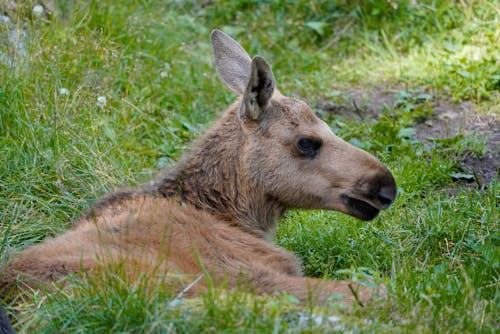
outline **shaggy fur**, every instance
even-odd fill
[[[131,280],[147,274],[150,284],[165,284],[178,291],[204,273],[204,278],[187,292],[187,297],[196,295],[205,290],[209,277],[217,286],[221,281],[231,288],[242,287],[260,294],[289,293],[303,300],[324,301],[329,295],[342,295],[345,302],[369,300],[375,291],[348,281],[332,281],[303,277],[300,261],[295,255],[270,243],[266,239],[285,210],[293,208],[327,209],[340,211],[367,220],[374,218],[379,210],[387,208],[396,196],[396,185],[390,172],[374,157],[336,137],[325,123],[318,119],[304,102],[283,96],[276,88],[271,69],[265,60],[258,56],[251,59],[239,44],[220,31],[213,31],[212,41],[217,69],[223,81],[241,97],[193,146],[183,159],[151,185],[140,189],[118,192],[105,198],[67,232],[17,253],[6,265],[0,276],[0,295],[15,294],[20,287],[17,283],[33,288],[54,281],[64,282],[64,277],[70,273],[86,273],[89,277],[118,263],[122,264]]]

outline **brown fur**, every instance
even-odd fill
[[[91,275],[111,267],[115,263],[123,263],[131,278],[154,273],[149,279],[150,284],[168,284],[179,291],[203,272],[215,282],[226,282],[229,287],[244,286],[258,293],[286,292],[304,300],[310,298],[321,301],[331,295],[342,294],[347,302],[355,300],[354,290],[362,302],[368,300],[375,291],[348,281],[330,281],[303,277],[300,261],[295,255],[265,240],[285,210],[292,208],[320,208],[340,211],[365,219],[372,219],[378,210],[387,208],[396,195],[394,179],[387,168],[369,154],[342,141],[301,101],[283,96],[274,87],[274,79],[269,65],[260,57],[250,58],[238,44],[220,31],[216,31],[211,35],[218,72],[228,86],[242,97],[208,130],[181,161],[152,185],[142,189],[118,192],[107,197],[77,222],[74,228],[61,235],[29,248],[14,256],[0,275],[0,295],[15,291],[18,282],[31,287],[60,280],[70,273],[84,272]],[[316,155],[308,157],[297,146],[298,139],[315,137],[323,143]],[[186,293],[190,296],[198,294],[206,288],[205,278]]]

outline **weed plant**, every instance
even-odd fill
[[[393,170],[400,192],[393,207],[368,224],[338,213],[321,211],[295,211],[287,213],[276,232],[277,243],[301,256],[306,275],[331,279],[381,279],[389,288],[388,300],[348,310],[334,303],[321,307],[299,305],[291,296],[257,297],[237,292],[231,293],[213,289],[200,298],[173,305],[174,296],[162,286],[147,290],[146,284],[127,285],[119,268],[97,282],[74,277],[71,290],[57,293],[32,292],[26,302],[7,308],[19,331],[43,333],[270,333],[351,332],[494,333],[500,326],[499,276],[500,272],[499,181],[466,187],[453,181],[461,156],[467,152],[479,157],[486,154],[485,137],[462,135],[428,145],[415,137],[415,125],[431,118],[435,101],[472,102],[479,113],[500,115],[500,8],[497,1],[402,1],[370,0],[362,1],[250,0],[202,2],[192,1],[58,1],[51,21],[20,16],[17,24],[26,30],[25,53],[8,43],[0,44],[0,150],[0,251],[4,261],[9,253],[61,233],[101,195],[117,187],[138,185],[174,162],[189,143],[235,98],[217,79],[212,65],[209,35],[212,28],[222,28],[253,54],[261,54],[271,63],[281,91],[302,98],[315,108],[323,100],[346,106],[352,102],[342,93],[353,86],[360,90],[385,89],[400,92],[395,102],[386,106],[377,117],[333,114],[317,109],[338,135],[377,156]]]

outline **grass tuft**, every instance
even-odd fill
[[[253,54],[260,54],[270,61],[281,91],[305,100],[321,114],[339,136],[377,156],[392,169],[400,190],[395,205],[369,224],[335,212],[288,212],[277,230],[277,243],[301,256],[307,275],[331,279],[382,280],[389,288],[389,298],[374,305],[345,310],[334,302],[324,307],[301,306],[290,296],[257,297],[238,292],[210,290],[206,295],[174,307],[169,303],[176,297],[165,287],[148,287],[146,276],[131,285],[120,268],[97,279],[72,278],[71,289],[56,292],[32,291],[28,297],[32,302],[9,307],[20,332],[57,333],[143,332],[148,333],[183,332],[394,332],[492,333],[498,330],[500,274],[499,179],[476,187],[459,183],[466,173],[461,170],[462,156],[478,159],[499,154],[491,150],[495,132],[489,138],[479,131],[423,141],[418,135],[419,126],[435,119],[439,102],[472,104],[479,113],[498,118],[500,101],[500,7],[496,1],[319,1],[299,0],[194,2],[190,1],[101,1],[58,2],[52,19],[36,19],[24,5],[13,21],[17,26],[0,23],[0,256],[5,260],[9,253],[63,232],[97,197],[118,186],[135,185],[150,178],[157,170],[172,165],[186,146],[235,98],[219,81],[212,66],[209,32],[220,27],[240,41]],[[353,108],[353,88],[365,92],[391,92],[393,97],[372,113],[362,112],[378,102],[371,98]],[[325,100],[343,112],[333,113],[318,107]],[[8,37],[14,31],[22,40]]]

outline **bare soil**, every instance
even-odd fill
[[[485,139],[486,151],[484,155],[480,157],[476,157],[465,154],[461,157],[461,168],[463,172],[475,174],[479,179],[478,182],[483,183],[488,183],[499,176],[500,146],[500,119],[495,115],[481,115],[476,112],[476,106],[470,102],[464,102],[458,105],[453,104],[443,101],[436,101],[432,117],[429,121],[420,124],[416,127],[417,133],[417,138],[423,142],[429,145],[429,138],[450,138],[461,134],[466,136],[475,134]]]
[[[468,181],[476,182],[482,184],[487,184],[499,177],[500,145],[500,118],[495,114],[485,115],[478,113],[478,109],[474,103],[467,101],[457,104],[452,103],[445,99],[433,98],[429,101],[432,105],[432,114],[429,119],[415,126],[416,138],[427,146],[435,145],[435,139],[441,139],[452,138],[458,135],[468,136],[475,135],[485,140],[486,150],[484,155],[477,157],[466,152],[459,158],[461,171],[466,174],[471,174],[476,177]],[[392,89],[382,86],[365,90],[357,89],[350,89],[342,93],[342,101],[338,103],[322,100],[317,104],[317,108],[323,112],[346,117],[351,117],[359,119],[368,118],[376,118],[384,111],[395,107],[401,89]],[[456,181],[467,181],[460,178]]]

